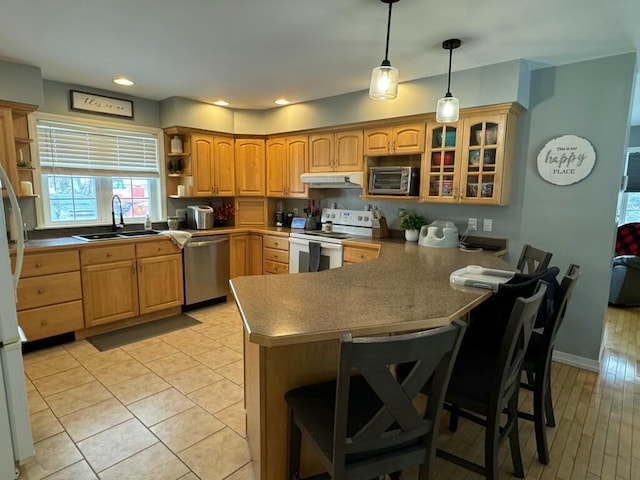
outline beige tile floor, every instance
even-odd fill
[[[242,328],[237,309],[232,302],[191,312],[201,325],[100,353],[84,340],[25,355],[25,370],[36,452],[35,459],[21,467],[21,479],[78,480],[100,479],[117,480],[254,480],[246,439],[243,403]],[[520,422],[520,441],[527,479],[586,480],[640,480],[640,309],[610,309],[605,324],[604,349],[600,373],[594,373],[557,363],[553,364],[552,387],[557,427],[547,429],[551,457],[549,465],[542,465],[536,460],[535,439],[532,422]],[[443,432],[437,445],[481,463],[483,453],[483,429],[462,420],[457,433]],[[482,477],[437,458],[434,480],[478,480]],[[512,478],[508,446],[503,446],[500,455],[500,479]],[[531,405],[531,394],[523,392],[520,400],[524,409]],[[403,475],[403,480],[416,480],[416,470],[412,469]]]
[[[254,480],[246,439],[243,400],[242,325],[234,302],[197,310],[189,314],[201,321],[200,325],[101,353],[85,340],[26,354],[24,358],[30,411],[36,452],[35,458],[20,467],[20,480],[52,479],[81,480],[97,479],[210,480]]]

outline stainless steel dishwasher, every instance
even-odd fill
[[[230,259],[229,248],[229,235],[214,235],[212,236],[200,236],[191,238],[184,246],[183,252],[185,307],[193,306],[211,300],[227,296],[229,292]]]

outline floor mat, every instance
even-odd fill
[[[86,340],[101,351],[105,351],[156,336],[168,333],[176,330],[191,327],[202,323],[189,315],[180,314],[174,316],[145,323],[98,335],[87,337]]]

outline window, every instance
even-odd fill
[[[626,186],[620,197],[619,207],[619,224],[623,224],[633,222],[640,222],[640,148],[629,148],[626,169]]]
[[[119,218],[121,208],[125,222],[141,223],[148,214],[154,221],[164,218],[159,145],[158,137],[162,134],[158,130],[145,128],[126,129],[111,124],[74,119],[70,120],[65,117],[37,114],[36,119],[37,144],[43,194],[39,206],[39,225],[50,227],[111,224],[112,212]],[[121,201],[114,198],[116,194]]]

